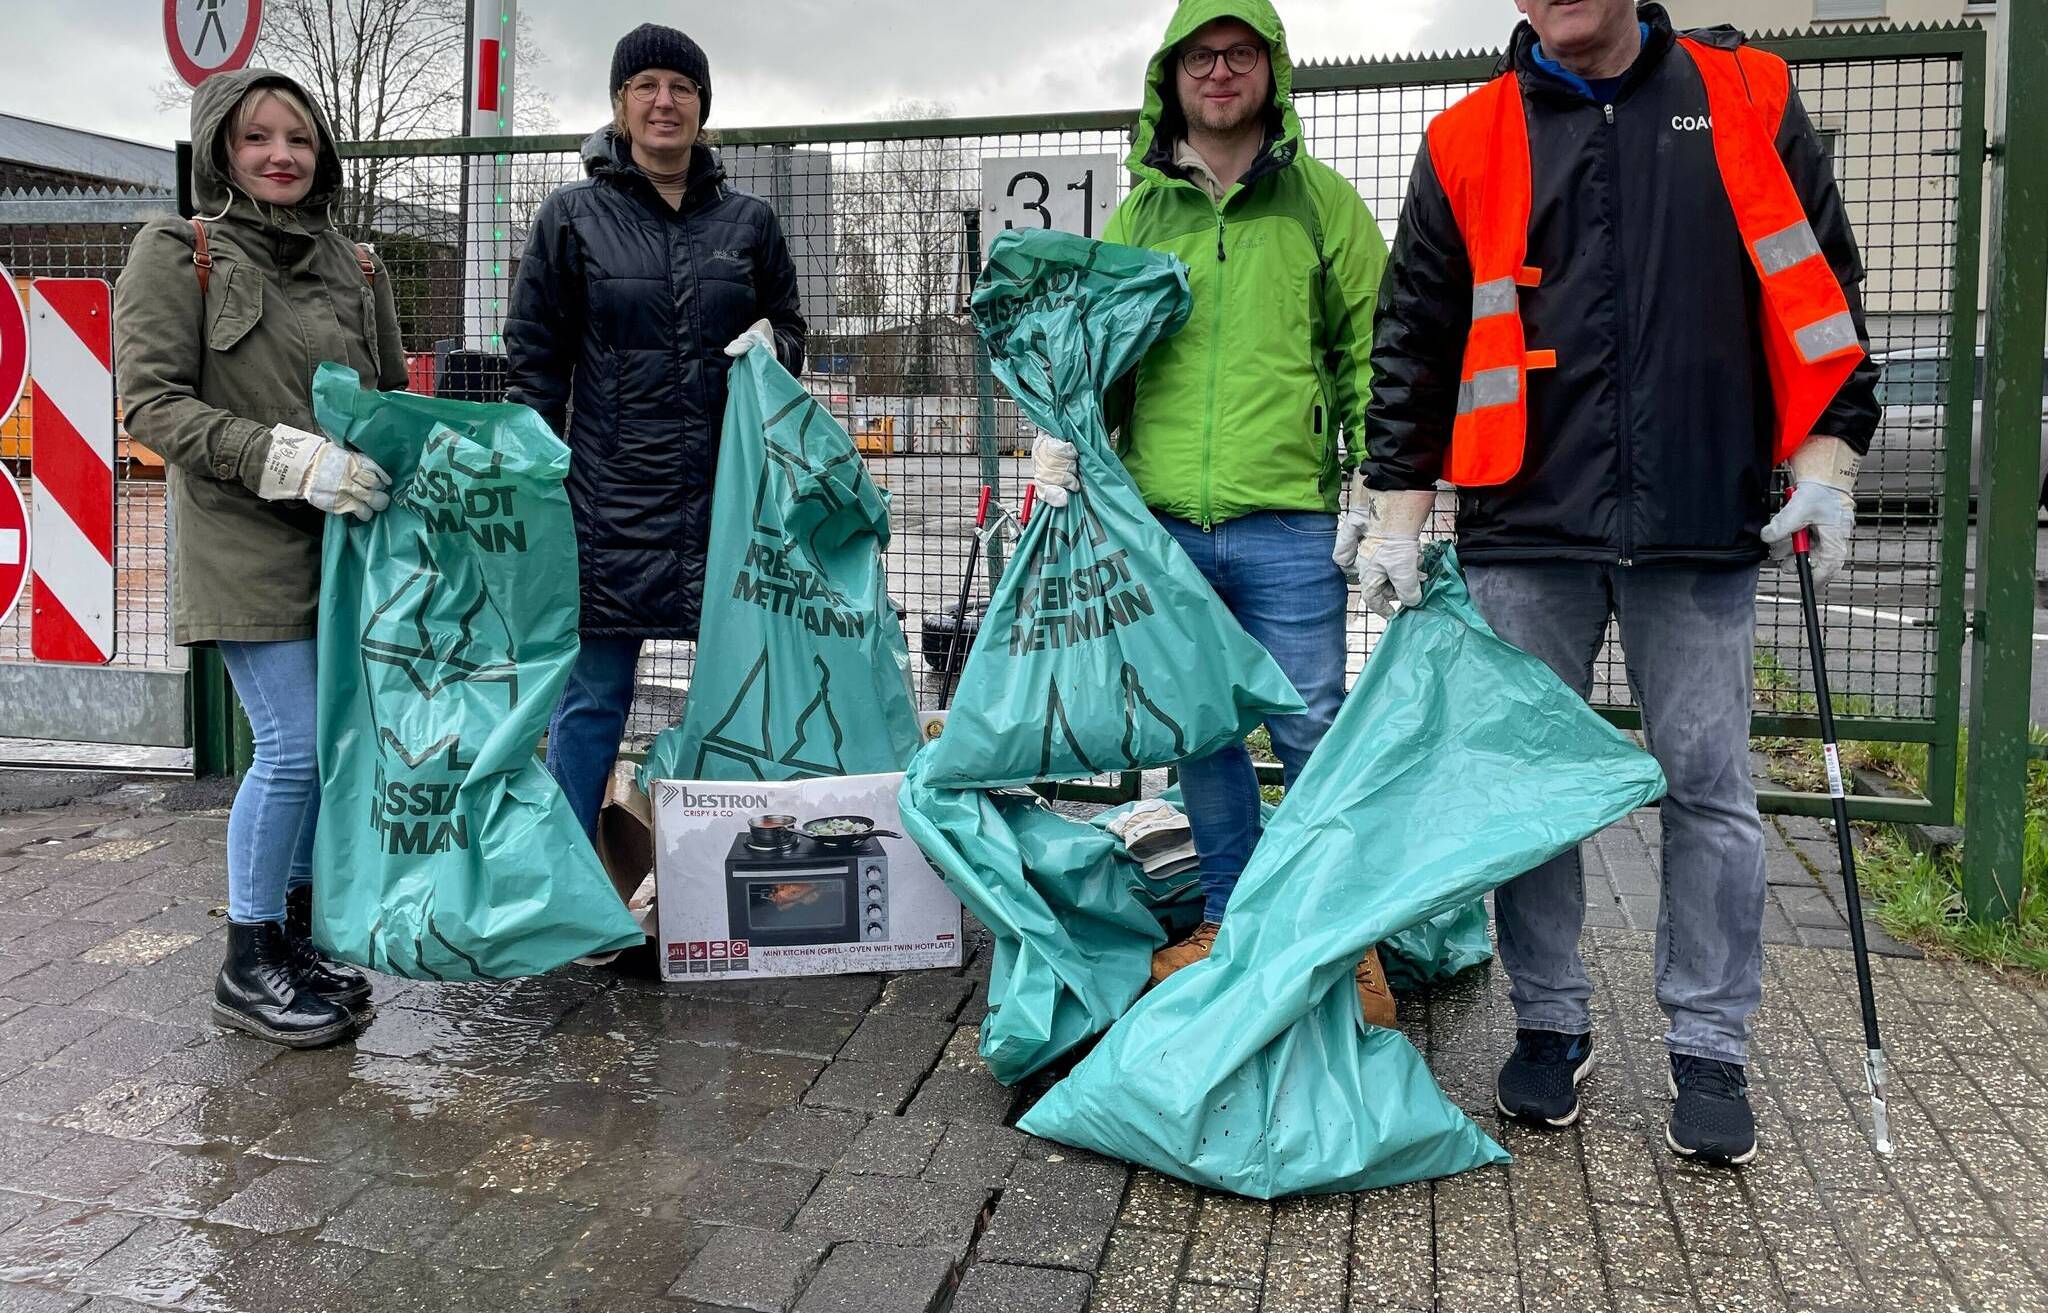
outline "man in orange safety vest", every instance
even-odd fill
[[[1616,620],[1649,745],[1666,773],[1655,969],[1675,1098],[1666,1141],[1677,1154],[1741,1165],[1757,1153],[1745,1076],[1750,1018],[1760,1002],[1765,845],[1748,763],[1756,593],[1761,560],[1787,552],[1795,529],[1811,531],[1816,581],[1825,582],[1846,561],[1855,520],[1854,479],[1879,417],[1858,289],[1863,270],[1824,147],[1803,109],[1786,64],[1726,27],[1679,34],[1660,6],[1624,0],[1515,0],[1524,15],[1498,77],[1436,117],[1419,153],[1377,310],[1366,446],[1346,523],[1369,606],[1420,601],[1418,541],[1441,480],[1457,487],[1457,546],[1474,600],[1490,625],[1586,695],[1610,620]],[[1498,891],[1497,930],[1519,1033],[1496,1084],[1501,1111],[1536,1124],[1569,1125],[1580,1115],[1577,1087],[1594,1065],[1589,980],[1579,951],[1586,883],[1576,850],[1525,874]],[[1788,464],[1797,491],[1774,516],[1769,502],[1776,465]]]

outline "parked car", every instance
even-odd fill
[[[1878,397],[1882,410],[1881,424],[1858,481],[1859,500],[1866,509],[1886,513],[1931,511],[1937,507],[1943,490],[1945,464],[1942,459],[1944,402],[1947,385],[1948,356],[1937,348],[1917,348],[1881,354]],[[1970,495],[1975,501],[1980,485],[1982,404],[1984,393],[1984,357],[1981,350],[1975,355],[1973,399],[1970,424]],[[2041,436],[2044,480],[2040,491],[2041,505],[2048,510],[2048,361],[2044,361]]]

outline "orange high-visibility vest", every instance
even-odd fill
[[[1730,51],[1680,37],[1705,86],[1719,173],[1762,289],[1760,326],[1775,408],[1774,461],[1784,461],[1803,441],[1865,355],[1843,289],[1828,263],[1776,147],[1775,136],[1790,96],[1790,69],[1782,58],[1744,46]],[[1518,290],[1539,285],[1542,273],[1526,264],[1533,189],[1528,129],[1518,78],[1511,70],[1438,115],[1427,131],[1428,148],[1468,253],[1474,276],[1472,318],[1463,363],[1446,478],[1467,488],[1503,484],[1520,472],[1527,443],[1527,371],[1555,366],[1555,351],[1528,348]]]

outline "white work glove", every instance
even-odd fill
[[[773,354],[775,349],[772,327],[767,319],[763,318],[756,321],[724,348],[726,356],[737,358],[758,346],[766,348]]]
[[[1333,558],[1348,578],[1356,578],[1361,586],[1361,600],[1368,609],[1383,617],[1393,616],[1396,600],[1402,606],[1419,606],[1423,593],[1419,564],[1421,529],[1427,524],[1435,502],[1435,489],[1386,491],[1367,489],[1360,485],[1354,487],[1352,503],[1341,518]]]
[[[1067,505],[1070,493],[1079,489],[1077,448],[1071,442],[1041,434],[1033,443],[1033,480],[1036,485],[1038,499],[1046,505],[1057,508]]]
[[[385,471],[366,455],[346,450],[321,435],[279,423],[272,429],[270,445],[256,491],[265,500],[303,499],[322,511],[334,514],[348,514],[365,523],[388,507],[390,479]]]
[[[1797,449],[1788,462],[1795,486],[1785,505],[1764,527],[1761,535],[1775,560],[1784,561],[1792,555],[1794,533],[1801,529],[1810,530],[1809,562],[1815,587],[1824,587],[1840,570],[1848,556],[1855,525],[1854,487],[1862,456],[1840,438],[1815,434]]]

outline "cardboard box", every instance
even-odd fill
[[[595,845],[598,856],[621,899],[629,902],[646,877],[654,870],[654,848],[652,814],[647,795],[641,791],[636,780],[637,762],[622,759],[616,763],[599,816]]]
[[[735,979],[955,967],[962,961],[961,905],[901,828],[896,799],[902,776],[896,773],[787,782],[656,781],[653,790],[659,944],[664,979]],[[874,834],[813,837],[798,832],[811,823],[838,817],[869,817]],[[762,826],[757,834],[754,820],[793,816],[796,826]]]

